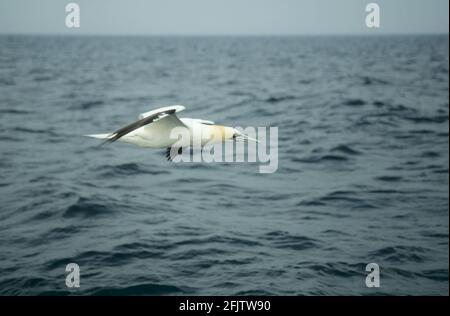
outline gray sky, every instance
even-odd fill
[[[448,33],[448,18],[449,0],[127,0],[0,0],[0,33],[46,33],[69,34],[138,34],[163,35],[167,34],[184,35],[229,35],[318,34],[381,34],[404,33]],[[365,26],[365,5],[371,2],[378,3],[381,9],[381,29],[370,29]],[[71,2],[79,3],[81,11],[81,27],[77,29],[68,29],[65,25],[65,5]]]

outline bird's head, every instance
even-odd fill
[[[212,134],[212,138],[218,141],[224,141],[229,140],[238,141],[242,141],[246,140],[255,142],[259,143],[259,141],[245,134],[234,128],[226,126],[217,125],[213,125]]]

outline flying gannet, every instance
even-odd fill
[[[258,140],[254,139],[232,127],[217,125],[211,121],[201,119],[183,118],[178,118],[176,114],[186,108],[181,105],[171,105],[173,106],[162,107],[139,115],[139,120],[136,121],[111,133],[96,134],[84,135],[86,136],[104,140],[104,143],[111,143],[117,141],[121,141],[137,145],[137,146],[151,148],[165,148],[167,160],[172,160],[176,155],[181,154],[184,148],[191,148],[195,143],[201,146],[232,140],[236,141],[246,139],[252,141],[258,142]],[[180,141],[171,134],[175,128],[184,128],[191,136],[187,139]]]

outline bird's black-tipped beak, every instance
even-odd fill
[[[234,133],[232,138],[234,142],[235,141],[243,141],[247,140],[248,141],[252,141],[258,143],[259,143],[259,140],[249,137],[249,136],[242,133]]]

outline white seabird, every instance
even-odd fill
[[[121,141],[137,145],[137,146],[151,148],[167,148],[166,155],[169,160],[173,159],[175,155],[182,153],[183,148],[189,148],[194,144],[198,144],[202,146],[226,141],[227,140],[248,140],[258,142],[257,140],[246,135],[234,128],[220,125],[216,125],[211,121],[201,119],[183,118],[178,118],[176,114],[186,108],[181,105],[174,105],[156,109],[139,115],[139,120],[134,122],[111,133],[84,135],[86,136],[104,140],[104,143],[111,143],[117,141]],[[181,144],[178,139],[174,139],[171,135],[172,130],[177,127],[184,128],[190,133],[190,139],[185,139]],[[171,147],[176,143],[175,150]]]

